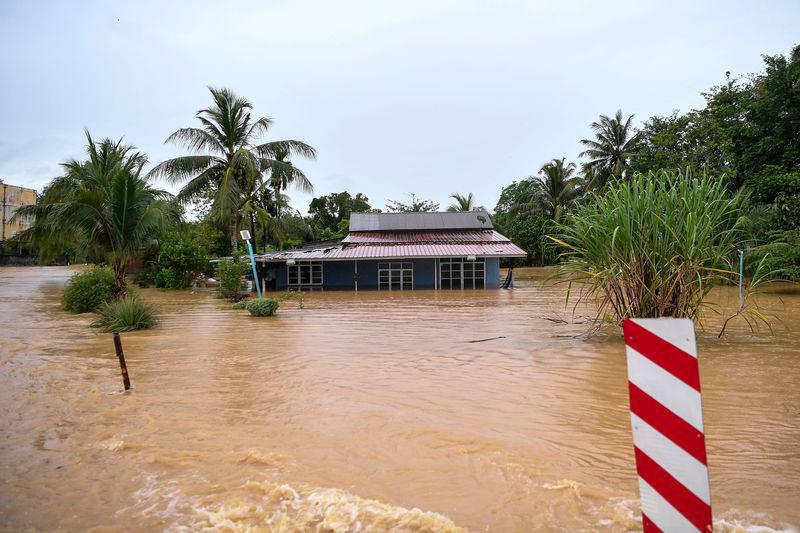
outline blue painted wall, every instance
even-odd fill
[[[354,281],[355,261],[324,261],[323,266],[323,288],[327,290],[353,290],[355,286]],[[436,285],[436,261],[432,259],[412,259],[398,262],[412,262],[414,270],[414,289],[434,289]],[[358,260],[358,290],[378,290],[378,264],[386,261]],[[486,281],[485,285],[487,289],[497,289],[500,285],[500,263],[499,258],[486,258],[485,263]],[[277,268],[277,291],[287,290],[287,267],[284,263]]]
[[[498,289],[500,286],[500,263],[499,258],[495,257],[485,258],[485,285],[487,289]]]

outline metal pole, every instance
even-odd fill
[[[124,356],[123,350],[119,333],[115,332],[112,335],[115,348],[116,354],[118,358],[121,370],[123,381],[124,388],[127,392],[131,387],[130,381]]]
[[[254,254],[252,245],[250,240],[248,238],[247,243],[253,274],[254,285],[256,286],[258,297],[260,300],[262,297],[261,288],[258,282],[258,277],[255,262]]]
[[[739,302],[741,307],[743,303],[743,280],[744,258],[744,250],[739,250]]]

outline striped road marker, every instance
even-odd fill
[[[644,532],[712,532],[712,514],[702,414],[698,363],[693,323],[690,319],[629,319],[624,322],[633,438],[641,501]]]

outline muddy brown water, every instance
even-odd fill
[[[110,335],[94,333],[88,326],[92,317],[67,315],[59,307],[60,292],[73,269],[46,268],[0,268],[0,530],[129,531],[171,530],[360,531],[623,531],[640,529],[627,401],[625,358],[621,337],[582,339],[585,323],[562,324],[547,319],[566,318],[563,286],[543,283],[544,272],[534,269],[519,275],[525,286],[511,291],[307,293],[305,310],[287,302],[274,318],[256,319],[213,297],[211,291],[141,291],[161,310],[163,321],[158,329],[122,335],[134,390],[124,395]],[[774,334],[750,332],[738,323],[722,341],[715,338],[720,320],[712,316],[698,339],[716,530],[794,530],[800,522],[800,292],[785,290],[762,297],[762,305],[779,318]],[[735,288],[713,294],[723,310],[735,305]]]

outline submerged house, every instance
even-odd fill
[[[526,253],[494,229],[488,213],[484,211],[467,212],[351,213],[348,236],[340,242],[314,245],[299,249],[256,255],[260,280],[267,290],[401,290],[424,289],[477,289],[500,288],[499,258],[524,257]]]

